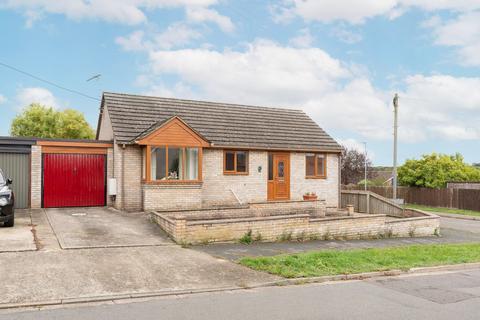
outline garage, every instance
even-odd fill
[[[30,205],[30,160],[31,146],[35,144],[35,140],[20,138],[4,137],[0,137],[0,167],[3,171],[6,177],[12,179],[13,182],[12,186],[15,196],[15,208],[28,208]]]
[[[81,207],[106,206],[106,187],[107,149],[100,145],[89,143],[75,143],[52,141],[39,141],[38,144],[42,146],[42,207],[47,208],[72,207]]]

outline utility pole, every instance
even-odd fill
[[[394,202],[397,198],[397,145],[398,117],[398,102],[399,98],[397,93],[395,93],[395,95],[393,99],[394,113],[394,141],[393,162],[393,196]]]
[[[367,142],[363,142],[364,146],[364,190],[367,191]]]

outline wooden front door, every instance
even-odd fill
[[[290,153],[269,153],[269,162],[268,193],[268,200],[290,200]]]

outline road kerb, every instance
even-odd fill
[[[36,307],[73,304],[89,303],[107,301],[115,301],[129,299],[149,298],[176,295],[184,295],[215,292],[232,291],[279,286],[298,285],[315,283],[338,282],[352,280],[362,280],[404,275],[413,274],[425,274],[438,272],[467,270],[480,268],[480,262],[478,263],[467,263],[463,264],[413,268],[406,270],[390,270],[386,271],[370,272],[355,274],[298,278],[285,279],[253,285],[197,289],[175,290],[167,290],[147,292],[139,292],[124,294],[120,294],[97,296],[59,299],[44,301],[13,303],[0,303],[0,309],[6,309]]]
[[[465,220],[471,220],[480,221],[480,217],[475,216],[471,216],[458,214],[454,214],[438,212],[431,212],[434,213],[436,215],[443,217],[456,219]]]

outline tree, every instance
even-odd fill
[[[398,169],[398,180],[401,185],[418,187],[437,188],[445,188],[448,181],[462,181],[476,182],[480,181],[480,169],[476,168],[465,163],[463,157],[458,153],[452,156],[444,154],[433,153],[429,155],[423,155],[421,159],[417,160],[414,159],[408,160]]]
[[[34,103],[24,109],[24,111],[16,116],[12,122],[10,132],[12,136],[34,137],[45,138],[58,138],[81,139],[93,139],[95,135],[93,130],[85,119],[83,114],[78,111],[71,109],[66,109],[62,111],[58,111],[50,107]]]
[[[347,147],[343,147],[341,165],[341,183],[344,185],[353,184],[357,184],[360,180],[364,179],[365,161],[365,154],[361,153],[354,149],[348,149]],[[367,172],[370,172],[371,166],[371,162],[367,157]]]

